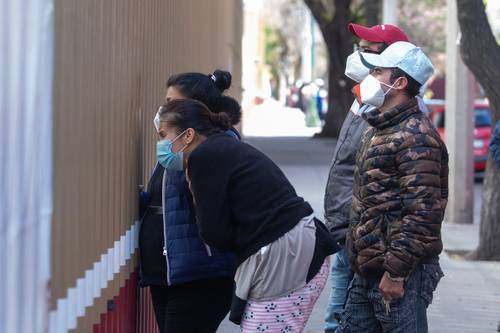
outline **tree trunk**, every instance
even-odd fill
[[[373,26],[379,24],[380,20],[379,21],[380,13],[380,1],[378,0],[366,0],[364,1],[365,11],[365,15],[366,25],[369,26]]]
[[[328,96],[328,110],[325,116],[325,124],[319,136],[330,137],[338,137],[344,119],[349,109],[354,98],[351,92],[352,86],[351,82],[344,76],[345,65],[347,56],[352,52],[352,36],[348,30],[348,24],[350,21],[350,8],[351,0],[304,0],[311,11],[319,26],[325,41],[329,55]]]
[[[471,258],[481,260],[500,260],[500,175],[500,171],[489,157],[486,175],[484,181],[482,196],[481,221],[479,239],[479,246],[473,254]]]
[[[339,60],[337,55],[330,55],[329,60],[330,64],[328,74],[329,87],[328,100],[328,110],[325,116],[325,124],[319,136],[322,137],[329,137],[338,138],[344,120],[354,100],[354,97],[351,91],[352,87],[351,82],[344,77],[344,69],[340,70],[336,67],[331,65]]]
[[[495,40],[487,19],[484,5],[482,0],[457,0],[458,19],[462,35],[460,48],[463,61],[475,76],[483,88],[489,100],[493,116],[493,128],[500,115],[500,87],[497,82],[500,75],[500,47]],[[489,155],[482,195],[481,222],[479,240],[479,245],[472,257],[481,260],[500,260],[500,171],[493,163]]]

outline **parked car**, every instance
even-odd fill
[[[485,172],[489,144],[490,143],[492,120],[490,106],[486,103],[475,103],[474,110],[474,139],[473,143],[474,155],[474,170],[477,172]],[[445,123],[445,108],[444,101],[430,101],[426,101],[426,102],[431,111],[430,116],[433,122],[444,141],[445,131],[444,125]]]

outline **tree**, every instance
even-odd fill
[[[320,136],[338,137],[343,121],[353,100],[353,96],[351,92],[352,84],[344,75],[345,66],[347,57],[353,50],[353,39],[351,34],[348,30],[348,24],[350,23],[351,15],[350,10],[351,0],[304,0],[316,21],[322,33],[328,52],[329,63],[328,76],[328,109],[325,119],[325,124]]]
[[[369,26],[373,26],[379,24],[380,20],[380,5],[381,5],[380,1],[376,0],[364,0],[365,15],[366,25]]]
[[[495,39],[487,19],[483,0],[456,0],[459,24],[461,32],[460,50],[463,61],[475,76],[483,88],[490,103],[494,123],[500,119],[500,87],[498,83],[500,76],[500,47]],[[482,195],[481,222],[478,248],[472,255],[473,259],[486,260],[500,260],[500,172],[489,156],[488,160]]]
[[[320,135],[326,137],[338,137],[344,119],[354,99],[351,90],[354,83],[344,76],[346,62],[346,58],[353,52],[353,37],[348,28],[349,22],[354,22],[371,25],[378,24],[378,19],[380,15],[380,0],[303,0],[309,8],[319,27],[324,39],[328,53],[329,62],[328,77],[328,110],[325,117],[325,124]]]
[[[278,80],[283,77],[285,82],[279,82],[279,84],[287,84],[290,76],[295,79],[300,71],[301,57],[303,47],[305,43],[302,32],[305,22],[305,16],[304,11],[307,10],[302,0],[267,0],[264,8],[265,36],[265,62],[269,67],[273,79]]]

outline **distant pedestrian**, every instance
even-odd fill
[[[230,319],[241,326],[241,332],[301,332],[328,278],[329,266],[327,257],[338,248],[323,224],[314,218],[311,206],[295,193],[294,189],[280,169],[265,155],[251,146],[224,134],[231,124],[224,113],[213,114],[202,104],[193,100],[179,100],[170,102],[160,110],[160,137],[171,143],[168,158],[179,162],[178,166],[186,170],[188,182],[192,192],[197,223],[201,237],[207,245],[219,251],[228,251],[235,254],[238,267],[235,276],[235,295],[231,309]],[[191,320],[198,320],[196,312]]]
[[[140,259],[140,285],[150,287],[155,314],[160,332],[177,333],[214,333],[229,310],[234,286],[235,260],[232,254],[220,252],[205,244],[200,237],[194,216],[192,198],[185,179],[185,175],[178,159],[172,159],[164,154],[169,147],[167,142],[158,143],[157,152],[158,162],[152,173],[147,189],[149,200],[141,226],[139,239]],[[237,124],[241,116],[241,108],[237,101],[222,93],[231,86],[231,73],[218,70],[212,74],[194,73],[182,73],[168,78],[165,101],[190,98],[196,99],[206,104],[215,112],[224,111],[231,115],[230,121],[231,125]],[[223,134],[235,141],[239,139],[239,133],[232,126]],[[160,132],[160,119],[158,113],[154,121],[156,130]]]
[[[340,244],[344,245],[346,236],[349,226],[356,155],[361,145],[361,138],[368,125],[361,116],[363,110],[375,107],[367,105],[361,105],[358,97],[353,103],[343,123],[333,156],[325,191],[324,204],[325,222],[334,237]],[[325,333],[334,333],[338,325],[338,317],[346,301],[348,286],[352,276],[344,246],[340,251],[332,256],[331,279],[331,290],[329,302],[326,310],[325,323]],[[407,36],[398,27],[387,24],[379,25],[368,28],[355,24],[349,24],[349,30],[360,39],[358,46],[359,51],[379,54],[392,43],[399,41],[408,41]],[[362,64],[360,56],[357,50],[348,57],[345,72],[346,76],[358,83],[357,88],[359,88],[359,83],[369,75],[369,68]]]
[[[363,117],[371,126],[364,134],[361,147],[357,155],[350,225],[346,243],[350,266],[355,273],[337,332],[364,333],[424,333],[428,331],[426,310],[432,299],[434,290],[443,275],[439,263],[439,255],[442,250],[441,227],[448,196],[448,156],[446,148],[437,131],[428,117],[423,114],[415,97],[421,87],[433,73],[433,66],[421,49],[408,42],[397,42],[390,45],[380,54],[360,53],[362,63],[371,68],[370,73],[360,84],[361,101],[376,108],[363,113]]]
[[[495,128],[492,135],[489,150],[493,160],[497,167],[500,168],[500,121],[497,121]]]

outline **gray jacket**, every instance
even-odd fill
[[[363,120],[361,116],[356,115],[351,111],[349,111],[343,123],[333,156],[325,192],[324,204],[325,216],[325,223],[337,242],[344,243],[346,234],[349,226],[349,217],[351,209],[351,202],[352,196],[356,155],[361,145],[361,139],[365,130],[369,125]]]

